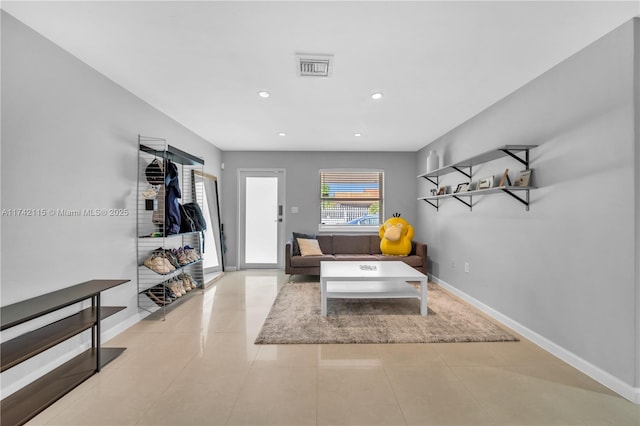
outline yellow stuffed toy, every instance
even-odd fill
[[[399,213],[394,213],[393,217],[388,219],[380,226],[379,235],[381,239],[380,246],[381,251],[384,255],[399,256],[407,256],[411,251],[411,242],[414,235],[414,229],[405,219],[401,218]]]

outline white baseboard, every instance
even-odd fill
[[[136,324],[147,316],[146,314],[144,315],[140,312],[137,314],[131,315],[124,321],[120,322],[116,324],[112,327],[102,332],[101,342],[104,343]]]
[[[455,287],[434,276],[430,276],[431,280],[491,317],[497,321],[505,325],[542,348],[625,398],[636,404],[640,404],[640,388],[629,385],[611,374],[592,364],[541,335],[531,330]]]

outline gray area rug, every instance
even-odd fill
[[[480,314],[476,310],[433,283],[428,284],[428,315],[424,317],[419,314],[419,299],[366,299],[354,300],[328,299],[328,317],[320,316],[320,299],[319,282],[302,283],[288,283],[283,286],[274,303],[255,342],[257,344],[314,344],[337,343],[414,343],[519,341],[519,339]]]

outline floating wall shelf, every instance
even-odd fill
[[[423,178],[434,184],[438,189],[440,182],[440,176],[458,172],[467,178],[471,184],[473,173],[473,167],[491,161],[506,157],[510,157],[522,164],[525,170],[529,168],[530,163],[529,156],[529,150],[538,146],[536,145],[507,145],[488,151],[464,160],[443,167],[436,170],[418,175],[418,178]],[[536,188],[529,186],[516,186],[511,185],[507,186],[494,187],[482,189],[422,197],[417,200],[422,200],[433,206],[438,210],[440,205],[440,201],[447,198],[454,198],[461,202],[472,209],[472,197],[476,195],[486,195],[500,193],[506,193],[523,204],[528,212],[530,202],[529,191]]]

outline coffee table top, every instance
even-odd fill
[[[414,279],[423,279],[427,276],[401,261],[320,261],[320,272],[321,278],[360,280],[364,281],[375,279],[379,280],[390,279],[410,280]]]

